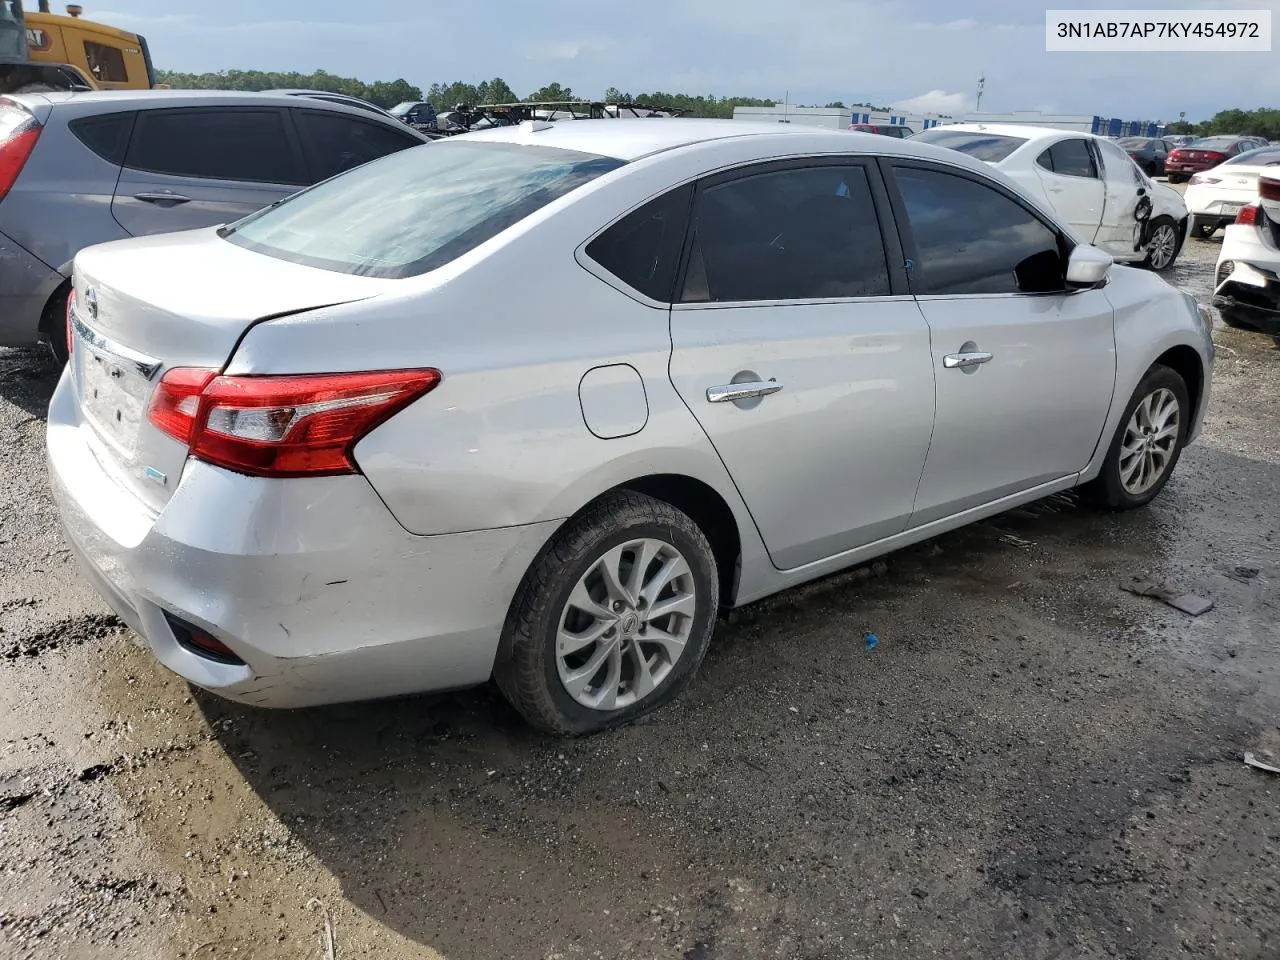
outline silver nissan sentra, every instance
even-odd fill
[[[247,703],[289,707],[496,682],[528,721],[551,732],[584,733],[626,721],[671,699],[690,681],[710,642],[717,613],[1057,491],[1078,487],[1104,509],[1139,508],[1157,495],[1200,426],[1210,389],[1211,323],[1194,301],[1149,272],[1112,263],[994,169],[954,151],[864,134],[711,121],[649,119],[528,124],[448,140],[374,161],[228,226],[90,247],[76,258],[67,321],[71,359],[50,405],[47,455],[68,537],[100,592],[165,665],[198,686]]]

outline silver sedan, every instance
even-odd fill
[[[199,686],[250,704],[293,706],[496,683],[530,723],[557,733],[585,733],[627,721],[670,700],[690,681],[710,643],[717,613],[1073,486],[1107,509],[1140,507],[1158,494],[1204,417],[1213,352],[1209,321],[1193,300],[1150,273],[1116,265],[990,166],[950,150],[870,135],[713,121],[620,120],[527,124],[407,150],[347,173],[228,226],[93,247],[78,255],[67,316],[70,360],[51,404],[47,440],[52,479],[69,538],[100,592],[168,667]]]

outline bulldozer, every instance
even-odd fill
[[[0,94],[65,90],[117,89],[148,89],[155,86],[154,69],[146,40],[142,36],[82,18],[83,8],[77,4],[66,5],[66,15],[52,13],[48,0],[38,0],[37,11],[24,11],[22,0],[0,0]]]

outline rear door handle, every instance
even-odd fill
[[[944,356],[944,367],[948,369],[963,369],[981,365],[993,359],[993,354],[989,352],[972,351],[948,355]]]
[[[171,193],[155,192],[157,193],[142,193],[135,195],[135,199],[163,207],[174,206],[190,202],[190,198],[185,196]]]
[[[708,402],[715,403],[730,402],[772,395],[782,390],[782,385],[771,379],[767,381],[752,381],[709,387],[706,392]]]

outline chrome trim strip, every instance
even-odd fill
[[[149,382],[162,366],[162,361],[142,354],[114,341],[92,329],[80,319],[78,312],[73,304],[71,308],[71,318],[74,331],[77,336],[96,351],[106,355],[108,359],[131,366]]]

